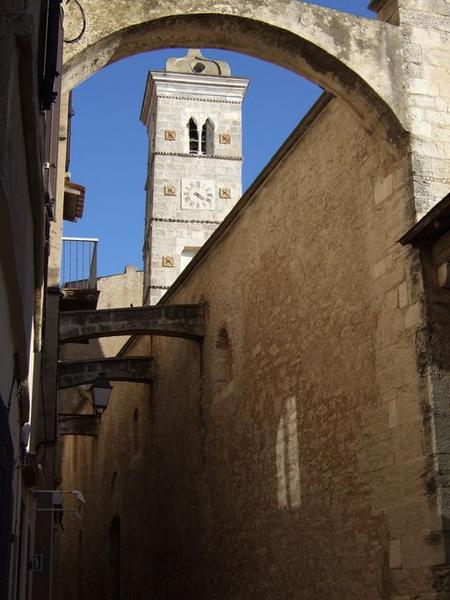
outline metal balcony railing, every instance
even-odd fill
[[[67,288],[97,290],[97,253],[98,239],[94,238],[86,238],[64,237],[62,239],[63,244],[61,266],[61,287]]]

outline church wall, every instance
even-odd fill
[[[309,129],[307,136],[257,195],[257,199],[195,273],[171,297],[170,302],[189,302],[205,298],[209,305],[209,325],[203,353],[206,448],[212,491],[214,530],[210,540],[215,567],[227,562],[213,592],[225,587],[224,597],[234,597],[244,586],[249,598],[261,578],[261,595],[295,596],[295,587],[279,592],[288,581],[301,581],[303,597],[389,597],[388,594],[431,591],[427,566],[442,561],[442,546],[426,539],[437,526],[436,498],[427,499],[422,478],[427,471],[413,336],[421,323],[420,284],[413,278],[419,267],[395,243],[412,218],[405,209],[410,189],[401,182],[408,172],[400,165],[390,165],[336,104]],[[231,338],[234,375],[231,391],[223,402],[215,402],[216,341],[221,325],[226,324]],[[286,520],[285,528],[267,526],[269,506],[276,501]],[[166,377],[178,367],[168,358],[172,348],[162,341],[165,351],[160,363],[169,365]],[[279,443],[280,423],[289,439],[297,428],[299,441]],[[270,562],[274,572],[270,586],[262,575]],[[287,458],[298,443],[299,465]],[[286,208],[274,203],[274,192],[290,204]],[[248,580],[226,578],[229,572],[247,574]],[[285,552],[280,551],[279,535],[288,535]],[[291,475],[279,476],[282,462]],[[224,545],[223,532],[235,526]],[[267,472],[272,473],[272,486],[267,486]],[[178,415],[169,414],[167,419],[172,425]],[[267,538],[252,530],[265,530]],[[297,536],[286,533],[297,527]],[[179,404],[186,402],[181,391]]]
[[[396,163],[335,99],[302,125],[259,182],[241,201],[247,205],[227,220],[205,254],[194,259],[190,273],[178,280],[164,300],[173,303],[208,302],[207,334],[202,344],[168,338],[138,339],[129,352],[138,355],[151,352],[157,361],[158,377],[151,390],[144,385],[116,384],[110,407],[103,416],[97,440],[65,441],[63,485],[84,489],[88,500],[81,529],[85,551],[81,581],[84,599],[100,597],[108,588],[106,559],[100,557],[112,539],[109,530],[114,517],[120,516],[121,590],[137,598],[287,598],[310,599],[393,598],[429,600],[439,598],[432,568],[445,560],[441,539],[432,533],[441,530],[436,497],[427,490],[425,480],[432,467],[427,457],[431,440],[422,425],[422,385],[416,363],[416,335],[423,327],[422,288],[418,255],[396,243],[413,222],[408,162]],[[58,534],[61,544],[60,565],[63,571],[79,524],[70,524]],[[65,599],[78,598],[72,576],[57,582]],[[77,471],[73,470],[76,443]]]

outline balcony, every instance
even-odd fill
[[[63,237],[62,255],[61,262],[61,289],[62,295],[60,309],[64,311],[75,310],[87,310],[96,308],[98,299],[99,292],[97,289],[97,255],[98,239],[94,238],[85,238]]]

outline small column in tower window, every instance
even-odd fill
[[[214,154],[214,125],[212,121],[208,118],[204,124],[202,128],[201,145],[201,154],[211,156]]]

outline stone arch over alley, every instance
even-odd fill
[[[402,76],[400,56],[400,33],[395,25],[356,16],[294,0],[247,0],[244,4],[239,0],[216,1],[200,0],[194,3],[184,0],[176,3],[166,0],[156,3],[141,0],[111,9],[111,3],[104,0],[84,0],[81,11],[75,3],[69,4],[65,19],[66,39],[78,41],[66,45],[64,58],[65,70],[64,85],[67,90],[74,88],[84,80],[110,63],[141,52],[170,47],[217,47],[243,53],[277,64],[311,80],[344,101],[368,131],[375,131],[382,138],[389,141],[392,149],[401,146],[407,126],[402,96],[399,92]]]

